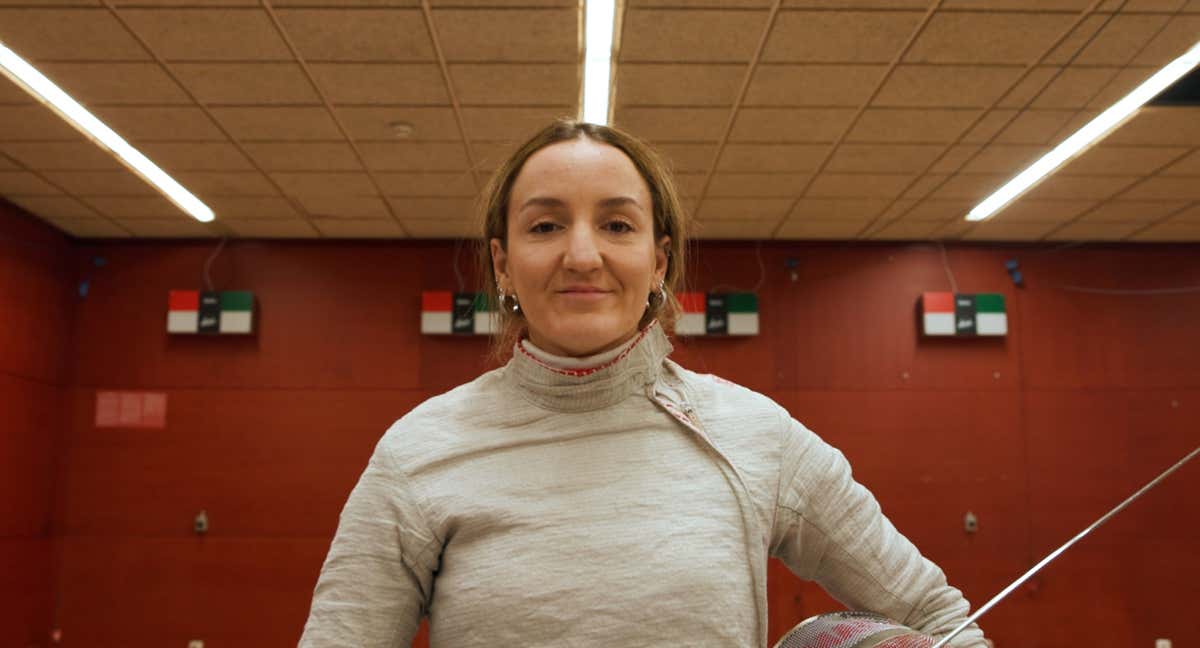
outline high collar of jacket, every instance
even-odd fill
[[[641,331],[632,344],[616,357],[596,366],[576,368],[562,368],[541,360],[527,350],[519,343],[514,346],[513,356],[505,368],[505,379],[529,401],[544,409],[566,412],[579,412],[599,409],[619,403],[631,394],[644,392],[646,386],[655,383],[662,370],[664,360],[673,348],[658,322],[654,321]]]

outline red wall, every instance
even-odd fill
[[[294,646],[342,504],[385,427],[420,401],[479,374],[486,341],[422,337],[418,330],[419,291],[455,288],[451,243],[235,243],[212,263],[217,288],[254,290],[261,313],[258,335],[244,339],[167,337],[164,324],[167,289],[198,287],[211,243],[79,244],[74,254],[81,269],[99,254],[108,264],[91,270],[91,294],[77,305],[68,426],[55,522],[63,553],[59,589],[64,644],[101,647],[182,645],[196,637],[214,646]],[[844,451],[894,521],[978,604],[1193,446],[1200,399],[1200,294],[1101,295],[1067,291],[1061,285],[1144,288],[1200,284],[1200,247],[949,248],[949,261],[961,292],[1001,291],[1008,298],[1011,333],[1006,340],[919,340],[915,301],[921,291],[950,288],[940,255],[931,245],[703,244],[695,256],[694,289],[760,289],[763,334],[755,339],[680,341],[675,358],[696,370],[713,372],[768,394]],[[1175,476],[1065,556],[984,619],[998,646],[1150,645],[1157,636],[1183,646],[1200,642],[1188,603],[1200,600],[1200,517],[1194,502],[1200,482],[1200,462]],[[96,389],[156,390],[169,394],[166,430],[94,429]],[[776,563],[771,580],[772,636],[833,604],[814,586],[799,584]],[[1015,290],[1002,265],[1011,256],[1020,257],[1029,287]],[[203,508],[211,515],[211,532],[201,539],[191,534],[192,517]],[[967,509],[979,516],[980,531],[969,537],[961,528]],[[787,258],[797,259],[795,282],[784,265]]]
[[[60,439],[64,420],[61,415],[65,394],[67,350],[70,344],[74,281],[72,252],[67,238],[0,199],[0,629],[0,646],[42,645],[53,622],[54,597],[52,516]]]

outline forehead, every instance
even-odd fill
[[[623,195],[633,197],[645,208],[649,208],[649,188],[630,158],[617,147],[585,138],[554,143],[539,150],[527,159],[513,186],[510,206],[517,206],[524,198],[543,195],[557,197],[567,201],[601,199]]]

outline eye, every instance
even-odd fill
[[[622,220],[613,220],[605,224],[603,228],[615,233],[625,233],[634,231],[632,225]]]
[[[544,234],[553,232],[557,228],[556,224],[550,221],[542,221],[533,225],[529,230],[531,233]]]

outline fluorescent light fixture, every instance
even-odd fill
[[[1200,63],[1200,42],[1183,55],[1165,66],[1123,98],[1103,112],[973,208],[965,218],[969,221],[979,221],[989,217],[1007,205],[1048,175],[1120,125],[1146,103],[1187,73]]]
[[[615,12],[615,0],[586,0],[586,33],[583,106],[583,121],[607,126],[608,120],[612,48]]]
[[[161,192],[181,209],[201,222],[211,222],[214,218],[213,211],[166,173],[37,70],[0,42],[0,70],[18,85],[50,108],[99,145],[109,150],[124,164]]]

